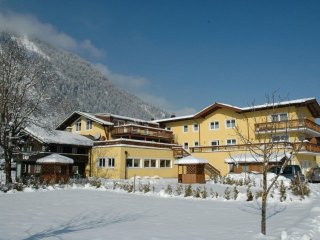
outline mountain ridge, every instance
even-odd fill
[[[56,104],[56,108],[54,112],[47,112],[47,118],[51,118],[54,125],[61,121],[73,111],[80,111],[92,113],[109,113],[147,120],[155,118],[162,118],[170,116],[167,112],[144,101],[135,95],[117,87],[91,63],[76,54],[54,46],[39,39],[22,36],[14,35],[22,44],[27,50],[35,52],[49,64],[53,72],[54,78],[54,82],[52,86],[48,86],[49,94],[51,98],[55,99]]]

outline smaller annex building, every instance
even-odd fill
[[[174,160],[189,153],[183,151],[181,146],[173,142],[174,137],[172,131],[159,127],[159,124],[149,121],[106,113],[93,114],[76,111],[66,118],[57,128],[57,130],[80,134],[94,140],[91,148],[89,161],[86,167],[86,175],[106,178],[127,179],[134,176],[149,177],[160,176],[166,178],[177,178],[177,167],[174,163]]]
[[[86,177],[85,168],[89,162],[90,150],[93,145],[93,141],[87,137],[65,131],[55,130],[51,130],[36,126],[29,126],[23,130],[20,137],[24,143],[16,158],[16,177],[20,178],[24,176],[33,175],[40,176],[42,167],[40,163],[43,163],[37,161],[55,153],[61,156],[59,159],[64,156],[73,160],[73,162],[68,168],[68,176],[77,176]]]

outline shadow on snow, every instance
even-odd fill
[[[58,239],[62,239],[60,236],[65,234],[94,229],[122,223],[127,222],[131,222],[146,216],[141,213],[126,214],[116,213],[112,213],[101,215],[93,213],[88,214],[84,214],[75,217],[68,221],[62,223],[57,226],[53,226],[38,233],[32,234],[27,229],[26,233],[30,236],[21,240],[31,240],[42,239],[51,237],[55,237]]]

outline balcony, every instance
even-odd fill
[[[295,131],[304,132],[312,137],[316,137],[320,136],[320,125],[308,119],[296,119],[294,120],[290,120],[273,122],[261,123],[256,123],[255,126],[255,130],[256,134],[270,132],[274,132],[272,133],[278,132]]]
[[[94,142],[94,146],[110,146],[129,145],[143,147],[161,148],[168,149],[175,149],[180,148],[182,147],[176,144],[164,143],[162,143],[149,141],[130,139],[126,139],[123,138],[119,139],[103,141],[98,141]]]
[[[316,155],[320,154],[320,145],[314,144],[307,142],[295,142],[297,143],[284,142],[270,143],[272,142],[268,143],[255,143],[250,145],[252,149],[258,148],[265,145],[269,145],[274,147],[276,149],[281,149],[290,148],[300,153],[310,154],[314,154]],[[210,146],[194,147],[190,147],[190,153],[202,153],[209,152],[228,151],[228,152],[233,151],[248,151],[249,149],[249,145],[245,144],[238,144],[236,145],[226,145]]]
[[[112,139],[113,138],[123,138],[136,139],[141,140],[152,141],[157,140],[155,141],[161,142],[172,143],[173,141],[173,135],[172,131],[167,130],[159,128],[156,128],[145,126],[130,124],[128,125],[118,126],[114,128],[111,132]]]

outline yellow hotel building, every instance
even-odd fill
[[[320,117],[320,106],[315,98],[308,98],[242,108],[221,103],[215,103],[193,115],[148,121],[110,114],[92,114],[80,112],[74,112],[57,127],[58,130],[65,130],[87,136],[94,140],[86,170],[88,176],[94,176],[110,178],[130,178],[134,176],[157,176],[167,178],[176,178],[178,169],[174,164],[174,160],[189,155],[205,159],[209,162],[206,166],[207,174],[219,172],[222,176],[232,172],[240,172],[261,171],[261,163],[250,157],[244,138],[248,140],[253,144],[274,143],[295,149],[299,145],[298,154],[291,160],[291,164],[299,164],[304,171],[319,164],[320,146],[320,127],[315,120]],[[279,164],[287,156],[278,154],[269,164]]]

